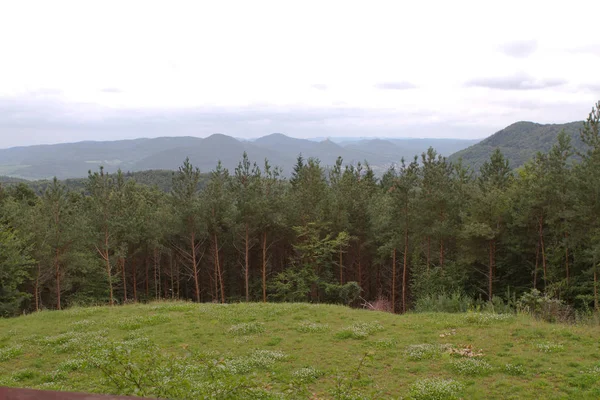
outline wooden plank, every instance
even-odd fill
[[[23,389],[0,387],[0,400],[133,400],[151,400],[138,397],[116,396],[92,394],[78,393],[43,391],[28,389]]]

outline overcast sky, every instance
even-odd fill
[[[218,132],[237,137],[257,137],[279,131],[294,137],[343,136],[485,137],[518,120],[545,123],[559,123],[584,119],[600,96],[600,36],[597,31],[600,2],[588,1],[368,1],[335,0],[144,1],[25,1],[0,1],[0,148],[18,145],[176,135],[206,136]]]

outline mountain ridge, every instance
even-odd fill
[[[134,172],[159,169],[176,170],[187,157],[204,172],[212,170],[220,159],[226,168],[234,170],[245,151],[253,162],[262,165],[267,158],[271,165],[280,166],[285,173],[290,173],[298,155],[317,158],[326,166],[333,165],[338,157],[342,157],[346,163],[368,162],[377,173],[381,173],[402,159],[421,153],[431,146],[445,156],[449,156],[454,148],[447,143],[453,143],[461,149],[475,142],[474,140],[448,139],[370,139],[341,143],[328,139],[320,141],[290,137],[281,133],[275,133],[250,141],[243,141],[227,135],[217,133],[205,138],[189,136],[127,139],[112,141],[83,141],[72,143],[47,144],[0,149],[0,175],[30,180],[49,179],[55,176],[60,179],[86,177],[89,170],[95,171],[102,165],[107,172],[115,172],[119,169]],[[393,140],[401,141],[394,144]]]
[[[559,133],[564,130],[571,139],[571,144],[575,150],[582,149],[583,145],[579,134],[584,121],[576,121],[560,124],[542,124],[529,121],[519,121],[510,125],[477,143],[451,155],[448,160],[455,162],[461,159],[465,165],[469,165],[477,171],[496,149],[499,149],[508,160],[511,168],[515,169],[520,167],[538,152],[548,152],[556,142]]]

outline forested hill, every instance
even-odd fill
[[[556,142],[558,135],[563,129],[571,139],[571,143],[575,150],[583,147],[580,136],[582,125],[581,121],[572,122],[563,124],[540,124],[531,122],[521,121],[507,127],[478,143],[450,155],[450,161],[457,161],[461,157],[464,163],[471,166],[477,171],[485,161],[489,159],[495,149],[499,149],[508,160],[512,168],[518,168],[534,156],[538,152],[548,152]]]
[[[320,159],[323,166],[333,165],[340,155],[347,164],[368,161],[376,173],[381,174],[391,165],[400,161],[403,157],[408,159],[427,150],[431,146],[444,156],[448,156],[477,142],[477,140],[445,139],[396,139],[384,140],[378,139],[350,141],[337,143],[330,140],[317,141],[293,138],[277,133],[251,141],[240,140],[221,134],[216,134],[203,139],[194,137],[178,137],[97,142],[85,142],[0,149],[0,175],[31,180],[50,179],[86,178],[89,170],[96,171],[100,165],[108,172],[114,172],[118,170],[135,172],[149,170],[176,170],[186,157],[204,173],[213,169],[219,159],[231,172],[236,167],[243,152],[247,152],[250,160],[261,165],[267,158],[271,165],[281,167],[285,176],[290,174],[297,157],[301,152],[304,158],[314,157]]]

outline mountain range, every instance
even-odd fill
[[[109,172],[116,172],[119,168],[125,172],[135,172],[151,170],[176,170],[188,156],[191,162],[203,172],[210,172],[220,160],[224,166],[232,171],[238,164],[245,151],[251,160],[261,164],[268,158],[271,165],[281,167],[285,175],[289,175],[298,156],[318,158],[324,166],[333,165],[338,157],[342,157],[345,163],[369,162],[376,174],[380,174],[403,158],[409,160],[432,147],[455,163],[460,159],[476,171],[498,147],[509,161],[512,168],[519,168],[539,151],[547,152],[556,141],[558,134],[563,130],[570,136],[573,147],[580,150],[583,146],[579,134],[582,127],[582,121],[559,124],[544,124],[522,121],[511,125],[482,140],[442,139],[365,139],[357,140],[339,139],[335,142],[329,139],[321,140],[299,139],[276,133],[252,140],[238,139],[217,133],[206,138],[188,137],[162,137],[158,138],[99,142],[84,142],[49,145],[41,145],[0,149],[0,176],[33,180],[48,179],[55,176],[60,179],[87,177],[89,169],[95,171],[102,165]]]
[[[212,170],[220,160],[227,169],[234,170],[245,151],[250,159],[260,164],[267,158],[272,166],[280,166],[286,175],[290,173],[298,155],[318,158],[324,166],[333,165],[338,157],[342,157],[346,163],[368,162],[378,174],[403,158],[409,159],[433,146],[442,155],[448,156],[477,142],[478,140],[444,139],[368,139],[336,143],[328,139],[320,141],[293,138],[276,133],[250,141],[237,139],[218,133],[205,138],[187,137],[165,137],[148,139],[96,142],[84,142],[49,145],[41,145],[0,149],[0,175],[31,180],[48,179],[55,176],[60,179],[86,177],[89,170],[97,170],[101,165],[110,173],[119,169],[132,172],[148,170],[176,170],[188,156],[192,164],[205,172]]]

